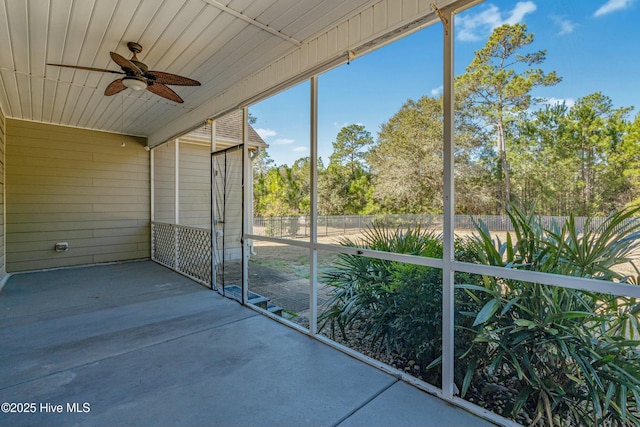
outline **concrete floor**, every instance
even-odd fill
[[[391,376],[225,298],[153,262],[135,262],[13,275],[0,294],[0,402],[14,403],[8,409],[30,413],[10,413],[0,412],[0,425],[193,426],[487,426],[491,424],[402,382]]]

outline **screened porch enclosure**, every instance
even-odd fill
[[[205,173],[200,176],[200,199],[195,203],[182,193],[184,168],[181,158],[194,148],[180,139],[154,149],[154,226],[175,227],[165,240],[176,270],[190,277],[197,277],[189,268],[194,264],[210,272],[199,281],[295,329],[391,373],[431,393],[502,425],[527,424],[527,413],[504,418],[501,412],[490,412],[491,393],[484,393],[482,376],[494,369],[491,365],[481,372],[474,363],[462,360],[461,354],[468,356],[481,340],[496,340],[478,352],[490,356],[503,338],[490,331],[476,340],[472,333],[491,316],[496,315],[499,303],[506,314],[517,304],[504,301],[503,291],[517,302],[521,291],[529,304],[538,301],[536,295],[567,294],[581,303],[589,299],[584,295],[609,295],[607,302],[632,301],[640,296],[639,288],[623,281],[610,281],[552,271],[530,271],[502,264],[501,252],[495,264],[459,255],[456,232],[473,226],[473,219],[456,217],[454,182],[456,175],[454,109],[453,59],[454,37],[453,12],[447,11],[442,34],[438,34],[443,60],[442,97],[431,102],[439,127],[435,147],[441,151],[442,173],[438,177],[442,215],[437,220],[416,221],[439,237],[441,246],[432,252],[403,251],[396,246],[324,240],[319,235],[331,226],[319,216],[319,204],[330,198],[331,192],[320,193],[319,180],[321,141],[318,134],[318,123],[326,112],[321,109],[322,83],[333,69],[328,63],[326,69],[250,104],[239,113],[242,143],[230,147],[220,144],[218,118],[212,122],[211,141],[217,141],[200,154],[203,164],[210,161],[208,188]],[[266,145],[252,149],[249,143],[249,116],[265,121],[270,99],[280,97],[287,100],[279,113],[287,123],[302,120],[309,138],[302,141],[309,155],[290,168],[278,158],[275,177],[297,184],[302,196],[296,215],[257,220],[253,210],[267,205],[275,213],[282,198],[293,198],[291,193],[263,190],[273,183],[258,174],[258,157]],[[365,317],[381,331],[403,318],[411,325],[408,334],[419,328],[429,329],[430,339],[411,342],[425,357],[419,362],[396,367],[397,361],[382,354],[365,354],[365,347],[376,343],[363,342],[357,321]],[[392,240],[412,228],[395,215],[387,215],[388,227],[378,230],[385,239]],[[383,309],[362,313],[348,310],[357,303],[363,282],[372,289],[371,307]],[[187,247],[179,238],[196,229],[210,237],[201,241],[210,248]],[[187,213],[199,203],[210,208],[208,227],[188,222],[198,216]],[[166,180],[159,169],[164,150],[174,155],[172,174]],[[600,305],[604,298],[594,298],[587,309],[598,315],[610,309]],[[513,222],[504,216],[496,219],[493,229],[512,230]],[[616,330],[618,324],[603,322],[603,330]],[[516,333],[525,322],[515,314]],[[410,295],[398,304],[395,299],[402,291]],[[546,311],[544,307],[529,311],[533,317]],[[346,234],[348,224],[344,221],[336,227]],[[588,405],[588,399],[578,400],[575,406]],[[418,157],[418,162],[432,166],[432,162]],[[534,354],[533,350],[522,356],[526,361]],[[519,364],[510,373],[517,377]],[[475,396],[464,395],[472,387]],[[497,240],[487,239],[492,249]],[[540,230],[550,224],[540,221]]]
[[[236,370],[248,359],[261,379],[280,388],[289,384],[265,360],[251,337],[262,330],[296,329],[294,341],[333,347],[388,374],[405,389],[405,382],[500,426],[560,423],[580,411],[582,419],[621,418],[621,425],[640,422],[640,377],[610,374],[622,366],[637,375],[640,352],[638,305],[640,270],[601,267],[587,257],[595,247],[616,262],[640,246],[640,210],[630,218],[561,221],[497,206],[502,166],[492,156],[493,134],[475,131],[487,121],[480,110],[456,110],[457,95],[467,95],[453,80],[469,58],[465,49],[454,67],[454,45],[464,47],[470,24],[497,6],[477,0],[325,0],[316,4],[296,0],[231,2],[180,0],[175,2],[51,0],[50,9],[4,0],[4,22],[28,22],[28,28],[7,24],[9,54],[0,56],[0,188],[3,205],[0,215],[0,288],[15,273],[144,259],[146,274],[171,269],[200,284],[181,310],[166,301],[170,317],[201,302],[205,320],[217,317],[205,300],[208,295],[257,319],[243,325],[232,321],[224,328],[244,327],[249,338],[241,356],[223,360]],[[548,209],[584,202],[577,199],[579,167],[556,182],[556,172],[576,163],[558,141],[576,142],[575,135],[553,134],[547,155],[559,163],[542,164],[537,156],[546,137],[522,115],[524,133],[496,139],[509,146],[515,193],[532,201],[543,184]],[[137,35],[145,46],[145,62],[199,79],[201,86],[177,88],[186,103],[172,105],[150,93],[126,90],[106,99],[107,76],[91,75],[109,62],[109,51],[120,51]],[[15,321],[58,329],[53,323],[32,317],[47,310],[47,299],[65,301],[64,293],[48,286],[36,312],[19,292]],[[603,110],[615,128],[591,133],[598,142],[626,141],[627,120]],[[637,165],[618,158],[617,169],[597,169],[605,162],[595,161],[593,173],[623,178]],[[568,106],[555,117],[571,131],[577,109]],[[343,130],[354,132],[362,151],[346,152]],[[546,388],[558,378],[573,393],[570,400]],[[191,339],[187,341],[225,357],[214,341]],[[131,21],[113,19],[87,25],[91,18],[110,11]],[[551,187],[571,188],[572,194],[556,204]],[[357,114],[370,109],[380,114],[365,125]],[[4,366],[8,373],[23,350],[20,344]],[[94,281],[120,303],[118,288]],[[277,335],[262,336],[278,358]],[[323,376],[317,365],[299,363],[316,378]],[[504,16],[530,2],[500,7]],[[608,193],[604,180],[586,194]],[[54,68],[49,60],[69,63],[74,70]],[[48,345],[33,365],[46,365]],[[90,288],[85,278],[68,289]],[[374,65],[380,51],[388,68]],[[367,131],[380,127],[376,142]],[[459,128],[460,112],[470,121]],[[152,288],[161,289],[166,283],[162,277]],[[20,333],[4,328],[12,340]],[[575,56],[593,57],[589,49]],[[9,385],[22,387],[27,377]],[[614,179],[620,190],[628,182]],[[94,344],[76,343],[84,351]]]
[[[492,395],[481,401],[464,393],[470,387],[482,396],[490,365],[480,366],[459,357],[461,345],[501,339],[487,322],[485,341],[477,340],[468,332],[516,306],[504,297],[520,298],[519,291],[571,295],[591,315],[610,316],[616,303],[640,298],[640,288],[625,281],[514,268],[497,256],[493,264],[464,257],[457,251],[457,198],[475,202],[477,187],[458,186],[456,178],[467,173],[456,160],[458,138],[454,106],[454,42],[467,28],[462,24],[456,37],[455,17],[474,9],[483,0],[357,0],[224,2],[195,0],[114,2],[107,0],[51,0],[50,8],[35,8],[34,3],[3,0],[8,53],[0,56],[0,150],[4,209],[0,209],[0,290],[11,273],[145,259],[144,275],[168,267],[200,284],[176,315],[182,322],[182,314],[201,304],[204,320],[218,314],[205,308],[207,294],[257,320],[225,323],[226,341],[234,347],[234,327],[246,328],[246,347],[221,360],[236,369],[248,361],[267,383],[286,388],[285,376],[277,334],[260,336],[280,363],[272,371],[251,337],[262,330],[281,330],[255,311],[304,334],[291,335],[303,350],[297,364],[319,382],[337,363],[305,363],[304,352],[332,347],[372,366],[394,382],[369,390],[359,402],[371,402],[396,387],[411,390],[407,383],[491,422],[510,427],[526,419],[491,411]],[[399,211],[419,199],[416,182],[422,182],[439,218],[414,221],[440,237],[435,251],[404,251],[396,247],[363,243],[363,235],[374,226],[321,215],[341,189],[322,180],[332,157],[324,154],[335,136],[323,135],[319,129],[361,123],[346,113],[382,104],[381,98],[360,98],[353,82],[364,81],[361,64],[381,73],[362,93],[401,92],[393,85],[402,80],[415,84],[399,103],[423,95],[431,121],[426,131],[402,139],[431,143],[410,146],[415,168],[390,189],[390,195],[409,194],[396,205]],[[185,104],[168,103],[151,93],[126,90],[108,99],[104,90],[114,76],[90,73],[111,66],[109,51],[125,52],[126,42],[139,37],[145,46],[144,60],[152,67],[191,76],[203,83],[199,87],[177,87]],[[430,331],[433,339],[412,341],[425,358],[400,361],[369,353],[358,327],[331,322],[332,309],[339,319],[372,321],[383,330],[403,317]],[[34,321],[31,333],[42,334],[41,324],[58,334],[70,334],[46,316],[38,320],[31,316],[47,312],[47,298],[65,300],[64,293],[51,288],[38,304],[42,311],[29,312],[30,301],[13,312],[17,323]],[[416,34],[422,38],[395,58],[427,58],[426,66],[405,66],[397,59],[393,73],[371,65],[370,58],[385,48],[401,45]],[[350,316],[353,277],[367,280],[374,295],[372,306],[390,309],[382,315]],[[299,158],[288,163],[280,158],[269,170],[289,187],[261,180],[257,173],[267,151],[275,153],[278,147]],[[414,226],[389,215],[380,235],[391,240]],[[5,329],[16,350],[4,365],[8,373],[23,350],[18,332]],[[382,172],[402,172],[410,162],[392,164],[390,154],[375,166]],[[638,415],[640,383],[624,390],[632,412]],[[411,292],[399,309],[392,297],[380,305],[380,300],[398,290]],[[638,318],[629,305],[617,307],[636,325],[628,334],[638,333]],[[25,400],[36,385],[21,377],[9,386],[23,387]],[[188,341],[217,349],[216,340],[203,334]],[[47,345],[26,364],[45,362],[51,345]],[[516,313],[512,319],[517,328],[536,329]],[[341,415],[329,425],[365,424]],[[234,372],[226,378],[250,389],[251,383]],[[637,370],[638,344],[625,344],[636,359],[628,363]],[[354,193],[365,186],[351,167]],[[603,331],[619,331],[620,323],[601,322]],[[278,203],[285,199],[297,208],[289,215]],[[238,301],[252,310],[230,303],[205,287]],[[90,349],[92,344],[72,342],[71,351]],[[437,408],[418,412],[423,419],[440,414]],[[371,419],[388,410],[382,404],[373,406]],[[75,70],[55,68],[48,61],[63,62]],[[480,8],[457,22],[473,22]],[[284,134],[298,126],[304,129],[294,138]],[[95,271],[70,287],[83,287]],[[518,376],[515,368],[504,375],[507,382]],[[78,365],[91,370],[98,363],[81,361]],[[277,108],[268,105],[274,97],[285,101]],[[478,352],[491,356],[493,342]],[[167,282],[162,278],[149,289],[163,288]],[[423,400],[416,398],[410,406],[422,409]],[[73,307],[68,325],[78,324]],[[255,214],[267,204],[271,215]],[[105,375],[98,369],[87,384]],[[307,402],[295,407],[304,417]],[[170,349],[177,356],[183,349],[177,344]],[[527,297],[526,303],[537,303],[543,298]],[[111,289],[96,280],[101,293]],[[369,403],[348,409],[351,415]],[[278,115],[282,126],[268,122]],[[460,370],[473,374],[462,381]],[[522,352],[524,360],[539,353]],[[343,240],[349,229],[360,231]],[[399,396],[393,406],[404,409]],[[323,102],[332,97],[333,109]],[[546,310],[528,310],[534,316]],[[115,370],[127,382],[128,374]],[[162,383],[163,374],[151,375]],[[573,371],[570,381],[580,383]]]

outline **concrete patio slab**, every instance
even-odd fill
[[[361,426],[376,427],[411,427],[415,426],[430,427],[493,426],[494,424],[479,419],[473,415],[455,406],[433,398],[425,398],[424,394],[416,393],[415,387],[403,382],[397,382],[343,422],[338,427],[357,427]]]
[[[97,310],[10,328],[0,328],[0,340],[3,344],[3,353],[9,357],[0,359],[0,387],[25,381],[62,370],[142,348],[206,329],[259,314],[241,310],[210,291],[204,291],[148,301]],[[16,336],[29,337],[29,340],[14,340]],[[16,367],[15,360],[21,360]]]
[[[35,322],[87,311],[93,311],[98,307],[115,307],[125,303],[165,298],[166,296],[205,291],[202,286],[195,286],[194,282],[178,274],[167,275],[167,270],[152,262],[129,262],[112,265],[102,265],[17,274],[12,276],[0,294],[0,319],[2,327],[18,324]],[[63,288],[64,295],[60,296]]]
[[[152,262],[143,262],[15,275],[0,295],[0,308],[3,314],[0,324],[0,402],[27,403],[32,413],[0,413],[0,425],[185,426],[213,425],[236,426],[426,425],[429,420],[443,415],[471,426],[484,426],[489,424],[408,385],[387,374],[225,298]]]

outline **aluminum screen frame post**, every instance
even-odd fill
[[[310,241],[311,245],[310,252],[310,290],[309,301],[310,307],[309,330],[310,335],[315,336],[318,331],[317,318],[318,320],[318,298],[317,257],[318,253],[317,248],[313,245],[317,244],[317,220],[318,174],[317,170],[318,160],[318,76],[313,76],[310,80],[310,160],[311,164],[310,171],[311,192],[310,197]]]
[[[214,154],[217,149],[217,129],[215,120],[208,120],[210,127],[210,199],[211,205],[210,210],[211,232],[211,290],[217,290],[217,280],[216,276],[217,272],[217,249],[216,226],[217,222],[216,213],[216,191],[215,182],[217,170],[215,167]]]
[[[241,240],[242,252],[242,293],[241,304],[246,305],[248,301],[248,276],[248,267],[250,252],[247,238],[245,238],[249,233],[248,227],[249,223],[254,218],[248,218],[250,210],[246,207],[253,203],[253,194],[246,190],[247,184],[252,177],[252,163],[249,154],[248,146],[249,138],[248,107],[244,107],[242,111],[242,181],[241,185],[242,189],[242,236]]]
[[[455,211],[454,188],[454,58],[454,35],[453,14],[451,8],[440,11],[436,10],[440,16],[443,24],[443,119],[444,123],[443,138],[444,191],[443,208],[443,248],[442,331],[442,389],[444,397],[452,400],[456,387],[454,382],[455,346],[455,326],[454,322],[455,296],[453,262],[455,261],[454,246],[454,215]]]

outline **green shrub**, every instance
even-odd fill
[[[320,330],[329,326],[333,337],[338,329],[344,337],[354,325],[360,325],[364,337],[370,339],[372,344],[414,360],[421,366],[428,366],[442,355],[442,269],[353,255],[341,254],[334,266],[322,276],[322,281],[334,287],[333,295],[325,305],[320,317]],[[356,243],[347,239],[342,242],[343,246],[355,247],[435,258],[442,258],[442,237],[430,231],[423,230],[419,226],[403,228],[389,229],[378,222],[365,230],[362,241]],[[476,308],[477,302],[465,294],[457,306],[470,310],[469,304]],[[428,381],[435,383],[440,381],[440,371],[433,369],[425,375]],[[467,317],[457,316],[470,327],[472,320]]]
[[[640,359],[639,322],[640,304],[633,298],[612,296],[587,290],[578,290],[485,276],[456,273],[456,352],[455,381],[464,397],[473,388],[476,394],[485,393],[484,403],[493,410],[491,398],[497,393],[506,404],[502,413],[533,424],[562,425],[613,425],[628,426],[640,424]],[[442,348],[442,270],[434,268],[352,255],[341,254],[334,266],[321,277],[335,290],[320,316],[320,326],[345,335],[358,325],[374,346],[398,353],[432,368],[425,380],[434,383],[440,380],[439,366]],[[477,235],[455,244],[456,260],[534,271],[630,283],[638,283],[638,275],[624,275],[616,268],[631,261],[630,256],[640,243],[640,221],[636,217],[640,209],[615,212],[599,225],[587,220],[584,229],[578,229],[572,216],[561,226],[543,227],[531,209],[522,211],[514,206],[508,210],[514,229],[503,242],[493,237],[483,223],[476,224]],[[414,227],[390,229],[375,223],[359,242],[344,240],[342,245],[433,258],[442,258],[442,240],[440,235]]]
[[[482,389],[503,391],[502,398],[508,400],[507,411],[512,417],[526,412],[532,423],[587,425],[638,425],[640,421],[640,341],[634,340],[638,333],[638,304],[635,299],[518,281],[483,277],[483,285],[461,284],[457,287],[472,298],[486,301],[477,312],[467,314],[475,320],[470,330],[477,336],[460,359],[467,371],[460,387],[463,397],[472,384]],[[578,230],[572,217],[561,227],[555,225],[547,229],[541,226],[532,210],[526,211],[511,207],[509,214],[515,229],[515,239],[508,234],[504,243],[492,238],[486,227],[481,223],[476,226],[478,234],[466,242],[467,254],[481,263],[543,272],[626,282],[638,281],[615,270],[616,266],[630,262],[629,254],[638,247],[640,223],[635,217],[637,210],[612,213],[603,224],[596,226],[588,220],[583,230]]]

